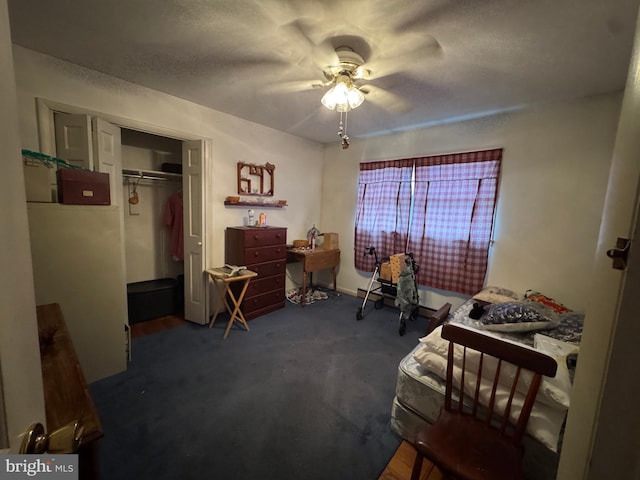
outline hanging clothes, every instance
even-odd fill
[[[165,227],[169,229],[170,233],[170,252],[174,260],[179,261],[184,260],[184,246],[183,223],[183,196],[181,191],[172,194],[168,199],[165,207],[164,222]]]

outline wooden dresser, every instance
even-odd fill
[[[287,252],[286,245],[286,228],[266,226],[268,227],[230,227],[226,229],[225,242],[225,263],[233,265],[245,266],[250,270],[255,272],[259,275],[251,280],[241,305],[241,309],[246,319],[249,320],[284,307],[285,301],[285,281]]]

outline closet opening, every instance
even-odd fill
[[[184,260],[182,174],[182,141],[136,130],[121,128],[122,183],[124,230],[125,269],[129,324],[134,324],[172,315],[184,318]]]

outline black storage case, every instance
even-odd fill
[[[176,313],[177,295],[178,280],[171,278],[158,279],[127,284],[128,310],[129,324],[141,322]]]

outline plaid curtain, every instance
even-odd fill
[[[405,251],[408,233],[411,195],[411,181],[413,166],[413,159],[404,160],[361,163],[356,216],[354,249],[355,267],[364,271],[373,271],[375,262],[373,257],[365,254],[365,249],[374,245],[379,259],[384,258],[396,253]]]
[[[412,252],[420,268],[417,278],[418,284],[455,292],[474,294],[483,287],[488,261],[488,255],[502,154],[502,149],[361,164],[355,235],[355,267],[364,271],[374,271],[374,258],[362,255],[367,247],[374,246],[380,259],[402,252]]]
[[[421,267],[418,273],[418,283],[443,290],[473,295],[483,287],[488,263],[488,256],[502,153],[502,149],[491,150],[421,158],[415,159],[415,175],[414,206],[407,250],[413,252],[415,260]]]

